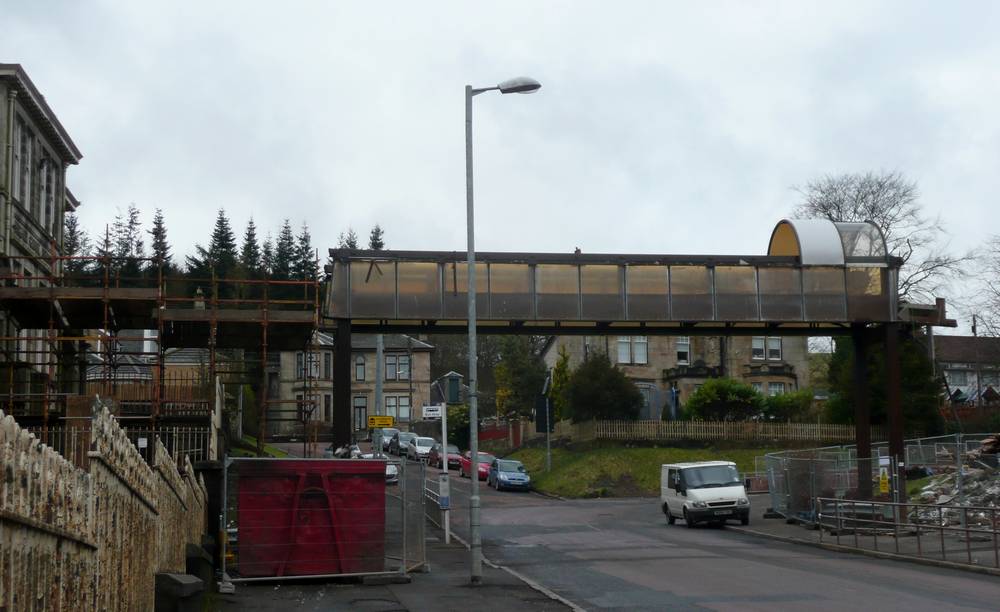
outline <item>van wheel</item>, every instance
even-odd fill
[[[685,523],[688,528],[692,528],[695,526],[695,522],[690,518],[686,507],[683,511],[683,515]]]
[[[674,525],[676,522],[676,518],[667,508],[666,512],[668,525]]]

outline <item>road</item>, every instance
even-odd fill
[[[854,606],[862,610],[995,610],[1000,608],[1000,578],[827,551],[803,545],[788,544],[716,527],[685,528],[683,521],[668,527],[655,499],[556,500],[533,493],[496,492],[481,486],[484,553],[488,558],[534,580],[586,610],[828,610],[841,612]],[[455,532],[468,541],[468,503],[471,481],[452,476],[452,524]],[[437,470],[428,469],[428,482],[436,481]]]

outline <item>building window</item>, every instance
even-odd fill
[[[410,355],[400,355],[398,358],[398,380],[410,380]]]
[[[301,380],[305,378],[304,361],[304,352],[296,352],[296,379]]]
[[[955,386],[968,386],[968,372],[963,370],[947,370],[947,377],[950,385]]]
[[[783,394],[785,391],[785,384],[782,382],[768,382],[768,396],[775,396]]]
[[[399,396],[397,400],[399,411],[399,419],[407,422],[410,418],[410,398],[407,396]]]
[[[781,337],[767,337],[767,360],[782,360],[782,341]]]
[[[625,364],[631,363],[631,353],[630,340],[628,336],[619,336],[617,343],[618,350],[617,361],[618,363]]]
[[[360,355],[355,358],[355,380],[361,382],[365,381],[365,360],[363,356]]]
[[[981,383],[984,388],[989,386],[996,387],[1000,384],[1000,375],[996,372],[981,372]]]
[[[690,358],[690,337],[681,336],[676,339],[676,360],[678,365],[688,365]]]
[[[295,397],[296,401],[296,405],[297,419],[300,421],[304,421],[305,410],[303,398],[303,394],[296,394]]]
[[[773,360],[780,361],[782,358],[782,341],[781,337],[769,337],[757,336],[752,338],[751,355],[752,360]]]
[[[356,396],[353,398],[354,428],[355,431],[362,430],[367,428],[367,397],[363,396]]]
[[[396,380],[398,375],[398,360],[396,355],[386,355],[384,359],[385,361],[385,380],[390,381]]]
[[[644,365],[648,363],[648,342],[646,336],[619,336],[617,341],[618,363],[625,364]]]
[[[323,378],[326,380],[332,380],[332,353],[328,351],[323,353]]]
[[[384,400],[385,404],[385,413],[387,416],[391,416],[395,419],[398,419],[397,400],[396,396],[385,396]]]
[[[762,387],[762,383],[758,382],[754,382],[752,383],[751,384],[752,388],[758,393],[762,393],[763,389]]]
[[[324,394],[324,411],[325,421],[329,423],[332,422],[332,396],[329,394]]]

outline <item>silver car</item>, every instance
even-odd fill
[[[386,463],[385,474],[385,482],[387,485],[398,484],[399,480],[398,466],[390,462],[387,459]],[[384,459],[384,457],[377,457],[372,453],[365,453],[359,457],[363,459]]]
[[[408,445],[406,456],[410,459],[422,461],[426,461],[431,449],[436,443],[435,439],[428,437],[417,437]]]

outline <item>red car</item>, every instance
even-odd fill
[[[443,446],[440,442],[436,442],[428,454],[428,465],[444,469],[444,451]],[[449,469],[456,469],[460,466],[461,457],[460,450],[456,445],[448,444],[447,453],[447,461]]]
[[[486,480],[489,473],[490,465],[495,459],[493,455],[483,452],[479,452],[478,474],[479,480]],[[461,457],[459,468],[459,473],[461,477],[471,477],[471,451],[466,451]]]

